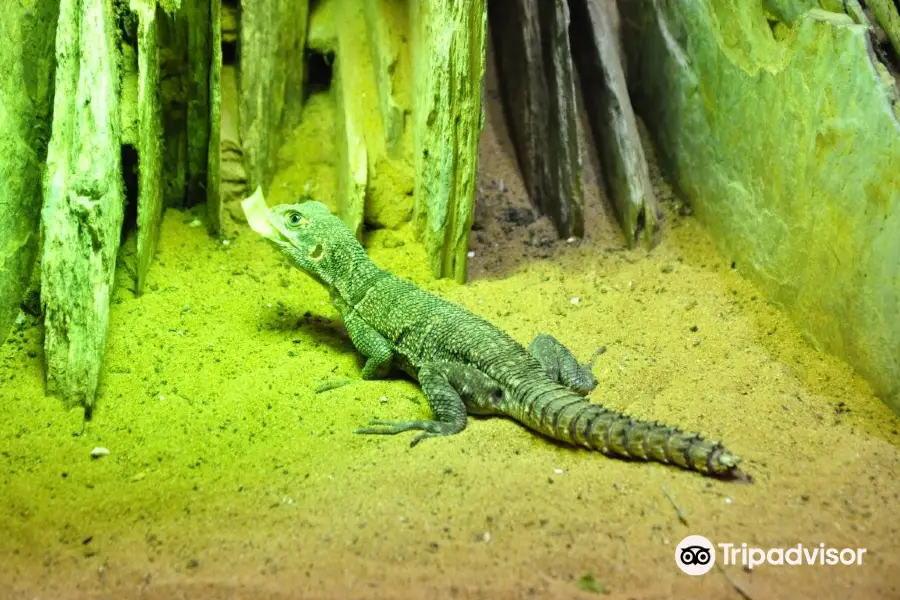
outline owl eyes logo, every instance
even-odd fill
[[[710,560],[710,549],[699,545],[695,546],[689,546],[681,550],[680,561],[686,565],[706,565]]]
[[[675,550],[675,559],[676,563],[681,570],[687,574],[695,576],[704,574],[710,571],[714,565],[715,561],[715,549],[712,543],[705,537],[696,535],[692,535],[683,539],[678,545]]]

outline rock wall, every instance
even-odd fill
[[[900,413],[900,127],[896,84],[888,69],[875,58],[867,28],[846,14],[806,8],[814,2],[717,2],[713,0],[654,0],[645,2],[621,2],[633,99],[652,133],[663,162],[682,195],[715,235],[725,255],[795,319],[815,344],[849,361],[894,409]]]

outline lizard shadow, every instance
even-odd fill
[[[366,360],[354,346],[342,321],[321,316],[308,311],[300,315],[281,306],[274,306],[262,315],[260,325],[263,330],[285,332],[291,334],[290,338],[293,343],[299,345],[310,345],[316,348],[325,348],[337,354],[353,354],[361,372]],[[395,379],[415,382],[415,379],[393,364],[389,371],[384,375],[385,379]]]
[[[260,326],[261,330],[284,332],[288,333],[291,340],[294,344],[312,345],[317,348],[324,346],[336,353],[355,352],[355,349],[343,324],[339,319],[332,319],[314,314],[308,311],[300,315],[281,306],[275,306],[264,312],[260,320]]]

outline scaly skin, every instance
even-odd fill
[[[508,416],[545,436],[621,458],[658,461],[713,476],[744,477],[737,467],[740,459],[718,443],[661,423],[636,420],[583,398],[598,385],[588,366],[580,365],[570,351],[548,334],[538,335],[528,350],[501,330],[463,308],[424,291],[413,284],[377,267],[345,224],[318,201],[274,207],[266,217],[274,230],[265,236],[292,260],[293,264],[326,286],[356,348],[367,358],[361,375],[365,379],[384,377],[394,363],[419,381],[435,417],[427,421],[374,421],[356,432],[366,434],[394,434],[411,430],[423,431],[410,442],[414,445],[424,438],[459,433],[467,426],[467,414]]]

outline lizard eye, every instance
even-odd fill
[[[296,228],[307,224],[308,223],[307,219],[303,218],[298,212],[292,211],[286,215],[286,221],[289,227]]]

